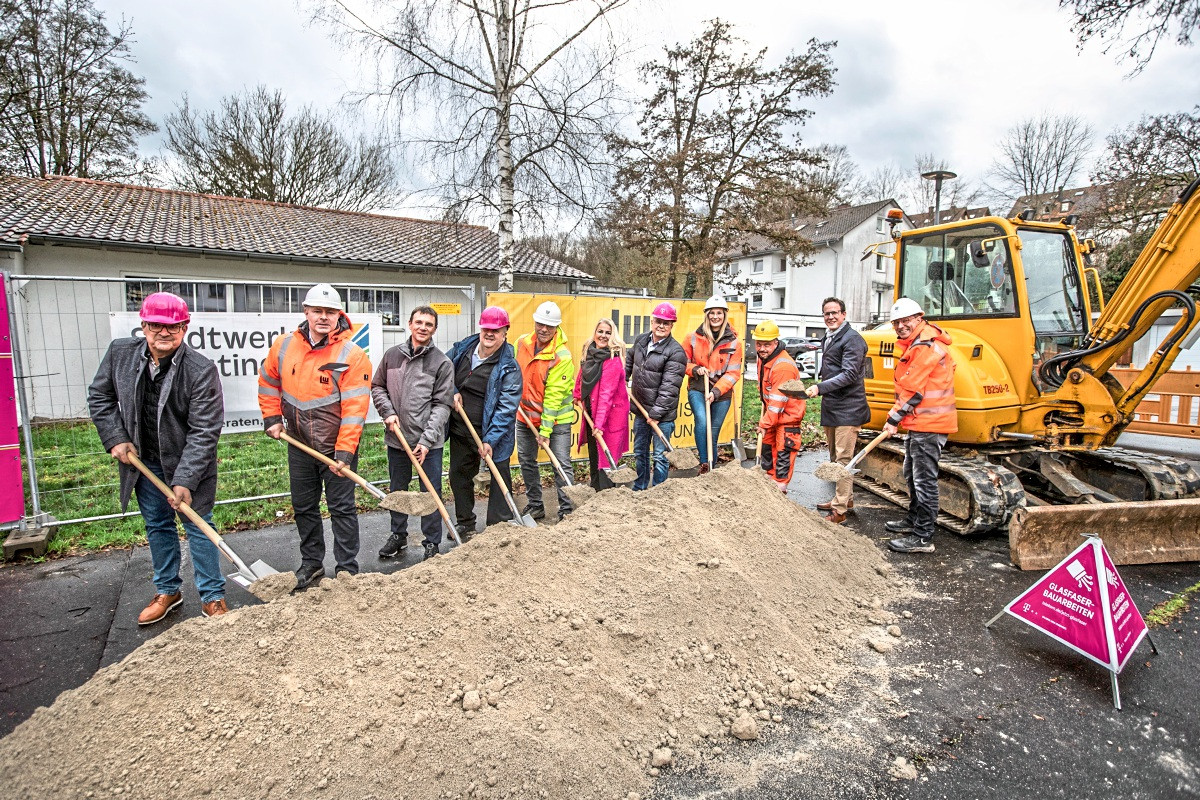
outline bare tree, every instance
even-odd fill
[[[140,110],[147,97],[143,79],[127,70],[132,29],[123,20],[114,31],[108,28],[103,14],[88,0],[5,0],[0,19],[0,129],[0,162],[4,168],[34,176],[63,175],[107,179],[142,178],[148,166],[137,159],[136,139],[158,129]]]
[[[922,175],[933,171],[950,169],[948,161],[938,158],[932,153],[923,153],[914,157],[913,168],[902,182],[910,213],[923,213],[927,209],[932,210],[935,205],[936,184],[933,180],[925,179]],[[968,177],[960,176],[943,182],[941,192],[941,205],[943,209],[969,207],[979,201],[982,195],[982,189]]]
[[[827,205],[832,206],[855,201],[860,180],[858,168],[844,145],[821,144],[815,148],[814,153],[821,161],[805,171],[809,188],[825,198]]]
[[[366,48],[391,69],[382,71],[373,94],[395,105],[399,132],[407,142],[418,145],[424,161],[437,165],[437,188],[451,205],[448,215],[459,217],[480,206],[492,210],[498,218],[500,290],[512,289],[514,225],[518,213],[535,218],[564,209],[587,210],[607,172],[603,141],[615,118],[612,107],[616,91],[613,66],[621,51],[611,36],[605,37],[607,17],[630,0],[491,0],[319,0],[318,17],[332,25],[343,39]],[[418,129],[423,120],[429,123],[427,133]]]
[[[741,52],[744,43],[732,35],[729,23],[713,19],[693,42],[666,49],[664,59],[643,65],[641,75],[651,91],[640,118],[638,138],[614,138],[613,146],[619,161],[612,223],[625,242],[649,254],[661,249],[669,253],[665,293],[689,297],[706,286],[716,255],[743,244],[752,235],[766,236],[791,253],[803,252],[811,244],[790,226],[777,224],[783,209],[796,213],[820,213],[826,197],[810,180],[810,171],[822,163],[819,155],[803,147],[796,129],[812,112],[801,105],[805,98],[829,94],[833,83],[829,52],[835,43],[811,40],[806,51],[788,54],[777,67],[765,65],[766,49],[748,54]]]
[[[1086,42],[1096,37],[1110,40],[1104,48],[1105,53],[1116,47],[1120,56],[1129,58],[1135,63],[1133,73],[1141,71],[1149,62],[1159,44],[1173,29],[1177,29],[1175,40],[1182,45],[1189,45],[1200,26],[1200,0],[1059,0],[1059,8],[1069,8],[1074,15],[1073,30]],[[1127,27],[1131,35],[1125,37]]]
[[[858,181],[854,191],[855,197],[862,202],[890,199],[901,200],[904,193],[903,186],[906,176],[902,168],[894,162],[889,162],[881,166],[877,167],[869,174]]]
[[[219,109],[198,113],[190,108],[186,95],[176,112],[166,117],[167,150],[176,157],[170,172],[176,186],[193,191],[350,210],[368,210],[386,206],[396,195],[396,170],[385,143],[360,136],[356,142],[346,136],[333,116],[306,106],[289,118],[283,93],[260,86],[249,92],[223,97]]]
[[[999,144],[1001,155],[993,164],[991,171],[993,188],[1011,201],[1024,196],[1044,194],[1067,186],[1079,175],[1084,173],[1093,137],[1093,129],[1081,117],[1074,115],[1043,115],[1039,117],[1026,119],[1011,127]]]

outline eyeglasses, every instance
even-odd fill
[[[837,311],[831,312],[823,312],[823,317],[832,317],[840,315],[845,312]]]
[[[171,334],[176,334],[181,332],[186,329],[187,323],[164,324],[148,322],[143,322],[143,324],[149,332],[154,333],[165,332]]]

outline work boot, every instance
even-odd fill
[[[699,467],[698,475],[702,475],[706,474],[712,470],[708,462],[702,462]]]
[[[472,539],[475,534],[474,527],[463,524],[458,524],[455,529],[459,539],[464,544]]]
[[[430,560],[439,554],[439,546],[432,543],[426,543],[424,546],[424,551],[423,560]]]
[[[533,520],[538,521],[543,520],[545,516],[545,510],[543,506],[526,506],[525,511]]]
[[[295,572],[296,578],[296,589],[303,589],[326,575],[323,565],[317,565],[307,564],[302,566]]]
[[[832,510],[832,500],[827,502],[817,504],[815,508],[819,511],[827,512]],[[852,498],[847,504],[847,511],[854,509],[854,502]]]
[[[378,552],[379,559],[390,559],[395,557],[407,547],[407,533],[392,533]]]
[[[931,553],[935,551],[935,547],[931,540],[921,538],[915,535],[911,535],[888,541],[888,547],[893,551],[901,553]]]
[[[202,604],[202,613],[204,617],[213,617],[226,614],[228,610],[225,599],[221,598],[210,602],[206,602]]]
[[[913,533],[915,529],[912,523],[907,520],[893,520],[885,522],[884,528],[889,533],[898,534],[909,533]]]
[[[138,624],[143,626],[159,622],[170,612],[182,605],[182,596],[181,591],[171,595],[156,594],[148,605],[139,615]]]

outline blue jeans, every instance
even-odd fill
[[[939,507],[938,465],[941,453],[947,441],[947,435],[927,432],[909,432],[906,440],[903,473],[909,488],[909,505],[906,521],[913,525],[915,536],[927,542],[933,538]]]
[[[637,477],[632,487],[634,491],[640,491],[662,483],[667,479],[669,466],[666,457],[666,448],[663,442],[655,433],[643,417],[637,416],[634,422],[634,448]],[[664,435],[669,440],[675,427],[675,420],[668,422],[661,422],[657,424]],[[651,481],[650,450],[653,446],[653,479]]]
[[[706,440],[706,419],[707,411],[704,400],[705,396],[702,391],[688,390],[688,400],[695,419],[695,438],[699,461],[703,463],[708,462],[709,444]],[[730,408],[732,397],[711,404],[712,416],[712,453],[716,453],[720,432]]]
[[[173,595],[180,591],[182,582],[179,575],[181,552],[175,517],[177,513],[169,504],[165,495],[144,476],[140,476],[134,488],[139,509],[144,520],[154,568],[153,583],[158,594]],[[224,598],[224,579],[221,573],[218,548],[191,521],[179,514],[187,536],[196,587],[204,604]],[[160,464],[146,463],[147,468],[161,479],[167,481]],[[202,518],[211,525],[212,517],[211,511]]]

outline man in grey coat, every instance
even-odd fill
[[[823,342],[819,382],[807,388],[807,397],[822,396],[821,421],[828,444],[830,461],[847,465],[853,456],[860,427],[871,419],[865,389],[865,378],[867,346],[863,337],[846,322],[845,304],[840,298],[830,297],[824,300],[822,307],[827,332]],[[817,505],[818,510],[828,512],[825,518],[837,524],[844,523],[848,509],[853,508],[852,490],[854,481],[847,475],[836,482],[835,495],[831,500]]]
[[[186,503],[211,524],[217,484],[217,445],[224,415],[222,390],[215,363],[183,344],[190,317],[185,300],[171,293],[155,293],[145,298],[140,312],[142,337],[116,339],[110,345],[89,388],[87,405],[103,446],[119,463],[121,509],[126,510],[131,494],[136,494],[139,510],[144,519],[154,570],[155,597],[139,616],[138,625],[153,625],[182,604],[179,539],[175,519],[180,503]],[[217,547],[185,516],[183,520],[204,617],[227,613]],[[170,499],[133,466],[130,455],[136,456],[172,489]]]
[[[447,356],[431,342],[439,321],[436,310],[428,306],[420,306],[411,311],[408,325],[411,339],[389,349],[384,355],[372,379],[371,394],[376,409],[384,421],[391,491],[406,491],[414,473],[412,462],[395,435],[397,427],[440,496],[442,483],[443,446],[454,392],[453,366]],[[379,552],[380,559],[394,558],[407,546],[407,515],[392,511],[391,516],[391,534]],[[424,559],[436,556],[443,536],[440,514],[436,512],[422,517]]]

